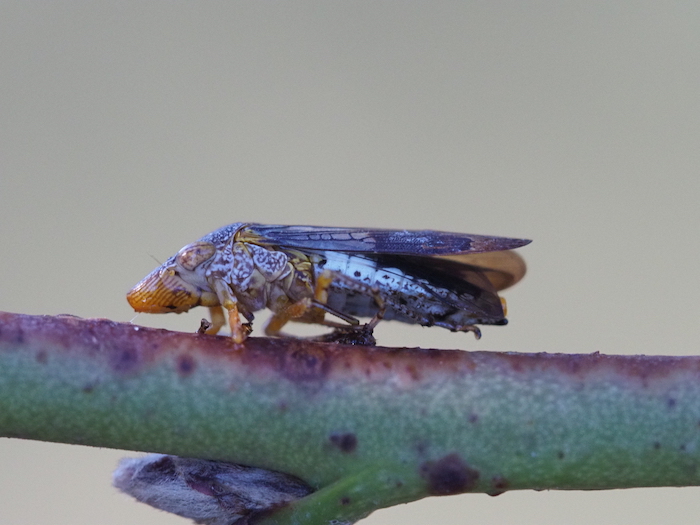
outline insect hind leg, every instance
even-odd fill
[[[321,274],[317,280],[317,287],[315,295],[315,300],[321,303],[317,306],[344,320],[352,319],[351,324],[356,325],[360,324],[355,318],[341,312],[331,309],[325,304],[328,300],[328,290],[334,281],[342,283],[350,289],[369,295],[373,298],[377,306],[377,311],[370,321],[364,325],[363,329],[367,331],[371,332],[384,317],[386,312],[386,303],[378,288],[354,279],[344,274],[325,269]],[[323,287],[319,294],[319,284]]]
[[[287,322],[291,321],[317,324],[334,328],[332,333],[310,338],[320,341],[370,345],[376,343],[372,334],[374,328],[383,317],[386,311],[385,302],[378,289],[351,278],[341,273],[329,270],[325,270],[317,276],[313,298],[305,298],[289,305],[273,315],[268,321],[264,329],[266,336],[285,336],[281,331]],[[327,304],[329,289],[334,282],[340,282],[353,290],[372,296],[378,307],[378,311],[369,322],[361,326],[358,319],[343,312],[333,308]],[[332,315],[348,324],[342,324],[324,319],[325,312]]]
[[[312,309],[312,302],[310,298],[304,298],[304,299],[288,305],[272,315],[266,323],[263,330],[266,336],[286,336],[281,331],[284,326],[291,320],[301,320],[301,318],[309,318],[308,322],[314,322],[313,317],[319,316]],[[323,314],[321,311],[321,321]]]
[[[482,335],[479,327],[475,325],[462,325],[451,331],[462,332],[472,332],[474,335],[475,339],[480,340]]]
[[[317,278],[313,296],[304,298],[288,305],[279,311],[274,313],[264,327],[265,334],[269,336],[286,336],[280,330],[290,321],[300,322],[312,324],[318,324],[335,328],[343,328],[347,326],[323,319],[325,313],[329,313],[351,325],[359,325],[359,320],[334,309],[326,304],[328,297],[328,289],[336,277],[335,272],[324,271]]]

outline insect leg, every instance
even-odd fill
[[[328,290],[334,279],[341,275],[325,269],[316,279],[313,298],[307,297],[288,305],[274,314],[267,322],[264,328],[265,334],[269,336],[282,336],[281,331],[285,324],[291,320],[313,324],[319,324],[334,327],[342,327],[346,326],[324,320],[324,312],[329,313],[352,325],[358,325],[359,321],[355,318],[329,307],[326,303],[328,299]]]
[[[370,331],[374,329],[379,322],[383,319],[386,312],[386,304],[378,289],[373,286],[370,291],[378,307],[377,311],[371,320],[366,324],[366,328]]]
[[[311,305],[340,319],[351,325],[359,325],[359,321],[356,317],[351,316],[332,308],[325,304],[315,300],[313,300]],[[327,326],[336,327],[344,327],[345,325],[322,319],[321,321],[309,321],[311,322],[315,322],[323,324]]]
[[[236,298],[232,296],[226,284],[222,281],[217,280],[212,283],[215,292],[220,301],[222,307],[228,311],[228,321],[231,332],[233,342],[239,344],[245,341],[248,332],[242,324],[240,317]]]
[[[328,300],[328,290],[333,281],[336,276],[335,272],[325,269],[317,276],[314,292],[314,300],[317,302],[325,305]]]
[[[269,318],[264,327],[264,333],[268,336],[284,336],[281,330],[290,320],[304,318],[304,322],[315,323],[323,323],[323,311],[315,309],[311,298],[304,298],[281,309],[280,311],[276,312]]]
[[[200,326],[196,332],[198,334],[205,334],[208,329],[212,326],[212,323],[211,323],[204,318],[202,318],[200,324]]]
[[[323,300],[327,301],[328,295],[327,291],[333,281],[334,280],[342,282],[351,288],[372,296],[377,306],[378,310],[369,322],[365,325],[365,329],[372,331],[383,318],[386,312],[386,303],[378,288],[356,280],[344,274],[327,270],[324,270],[319,278],[320,282],[322,277],[325,287]],[[326,308],[324,301],[324,305],[319,307],[323,308],[342,319],[347,320],[348,316],[342,312],[338,312]],[[354,322],[347,321],[351,324],[358,324],[356,319],[350,317]]]
[[[474,333],[475,339],[479,340],[481,337],[481,331],[478,326],[474,325],[461,325],[463,326],[459,326],[453,330],[451,331],[466,332],[470,332]]]
[[[226,323],[226,319],[224,315],[223,308],[220,306],[209,307],[211,319],[211,325],[206,329],[204,333],[211,335],[216,335],[219,331]]]
[[[385,302],[378,289],[357,281],[344,274],[325,269],[319,276],[314,300],[314,304],[317,308],[329,313],[347,322],[350,326],[324,320],[322,324],[333,327],[335,329],[330,333],[315,337],[314,340],[328,342],[356,345],[375,345],[376,341],[373,335],[373,330],[376,325],[384,316],[386,309]],[[372,296],[379,309],[369,323],[359,326],[359,320],[343,312],[333,309],[326,304],[328,297],[328,289],[334,281],[341,281],[350,288]]]
[[[244,328],[241,322],[237,304],[233,303],[230,308],[227,308],[228,312],[228,316],[229,324],[231,331],[232,340],[236,343],[240,343],[244,342],[247,337],[247,332]]]
[[[332,308],[327,305],[328,299],[328,290],[333,282],[341,278],[342,274],[326,269],[317,277],[314,292],[314,298],[312,304],[316,307],[341,319],[349,324],[354,325],[359,324],[359,320]],[[337,326],[336,323],[328,322],[321,318],[320,323],[330,326]]]

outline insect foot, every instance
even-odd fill
[[[369,346],[376,346],[376,340],[373,334],[373,327],[368,323],[366,324],[357,326],[339,327],[335,328],[332,332],[313,338],[316,341],[350,345]]]

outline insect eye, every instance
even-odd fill
[[[177,264],[187,270],[192,271],[198,266],[212,257],[215,252],[215,247],[211,243],[203,242],[196,242],[182,248],[178,253],[176,257]]]

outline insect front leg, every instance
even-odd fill
[[[235,297],[230,292],[227,284],[221,280],[215,280],[213,283],[214,290],[218,297],[223,308],[227,310],[228,316],[228,321],[233,342],[239,344],[244,342],[248,333],[241,321],[237,301]],[[215,322],[213,317],[212,321]]]

